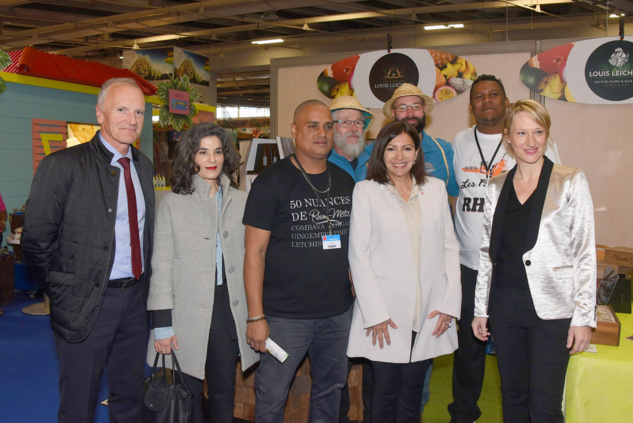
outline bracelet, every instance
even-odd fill
[[[266,316],[263,314],[258,316],[252,317],[248,317],[246,320],[247,323],[256,322],[262,320],[266,320]]]

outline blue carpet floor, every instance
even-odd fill
[[[2,307],[5,313],[0,318],[0,407],[1,413],[0,420],[4,422],[29,423],[47,423],[56,421],[59,396],[57,384],[59,370],[53,336],[48,316],[29,316],[22,313],[21,309],[25,306],[42,301],[41,297],[32,300],[24,291],[16,291],[15,299],[10,305]],[[108,423],[107,407],[98,405],[96,415],[95,423]],[[100,399],[107,399],[107,384],[104,379],[101,388]]]
[[[22,307],[42,301],[41,297],[33,300],[23,291],[16,291],[15,299],[10,305],[3,307],[4,315],[0,317],[0,422],[23,423],[47,423],[56,421],[59,394],[57,384],[59,371],[53,336],[48,316],[29,316],[21,313]],[[424,423],[445,423],[450,419],[446,407],[451,400],[452,355],[436,358],[431,381],[431,400],[425,409]],[[500,405],[501,401],[499,389],[500,385],[495,356],[488,356],[483,392],[479,404],[483,413],[479,421],[483,423],[497,423],[502,421]],[[95,423],[108,423],[107,407],[98,404]],[[107,383],[105,373],[99,397],[101,401],[107,397]],[[242,422],[236,418],[234,422]]]

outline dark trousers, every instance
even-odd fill
[[[567,367],[570,355],[566,345],[571,319],[543,320],[538,317],[529,291],[509,288],[495,284],[492,289],[489,308],[491,332],[494,337],[500,375],[504,421],[515,423],[563,423],[564,419],[561,408]]]
[[[215,291],[214,304],[207,348],[207,354],[205,368],[207,382],[209,414],[211,423],[233,423],[234,392],[236,363],[239,353],[239,347],[235,333],[235,323],[229,310],[225,308],[228,298],[228,294],[224,286],[216,286]],[[203,381],[185,374],[185,379],[194,396],[193,423],[203,423],[202,405]]]
[[[108,408],[110,422],[125,423],[137,423],[141,412],[143,397],[142,385],[139,380],[143,378],[148,335],[148,319],[142,295],[141,284],[127,290],[108,288],[102,301],[95,311],[93,328],[86,339],[78,343],[69,343],[56,336],[56,348],[59,359],[60,373],[59,386],[61,399],[58,415],[58,422],[93,422],[98,398],[97,398],[103,371],[107,368],[109,385]]]
[[[477,271],[461,265],[462,300],[461,315],[457,334],[459,347],[454,354],[454,362],[452,382],[453,402],[449,404],[448,408],[452,421],[460,423],[472,423],[480,417],[481,412],[477,404],[482,388],[485,369],[485,343],[477,339],[474,335],[471,325],[474,315],[474,302]]]
[[[409,363],[395,363],[375,362],[371,363],[374,381],[371,423],[418,423],[420,416],[420,407],[422,396],[424,380],[427,370],[433,360],[429,359],[424,361]]]

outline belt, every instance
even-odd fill
[[[108,283],[108,288],[116,288],[124,290],[131,289],[135,287],[139,282],[135,277],[130,277],[128,278],[123,278],[111,280]]]

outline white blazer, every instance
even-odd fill
[[[374,361],[401,363],[420,361],[453,352],[458,346],[455,324],[438,338],[431,336],[439,316],[432,319],[425,318],[434,310],[460,318],[461,292],[459,250],[453,227],[446,190],[443,182],[433,177],[427,177],[427,181],[420,188],[419,201],[422,218],[422,236],[420,250],[420,278],[417,280],[408,230],[398,199],[382,184],[368,180],[357,183],[353,193],[350,234],[349,257],[351,272],[356,294],[350,337],[347,353],[349,357],[364,357]],[[378,344],[372,346],[372,338],[366,336],[366,328],[391,319],[398,325],[398,329],[389,328],[391,344],[380,349]],[[416,291],[416,284],[420,284],[423,324],[412,351],[411,343]]]

